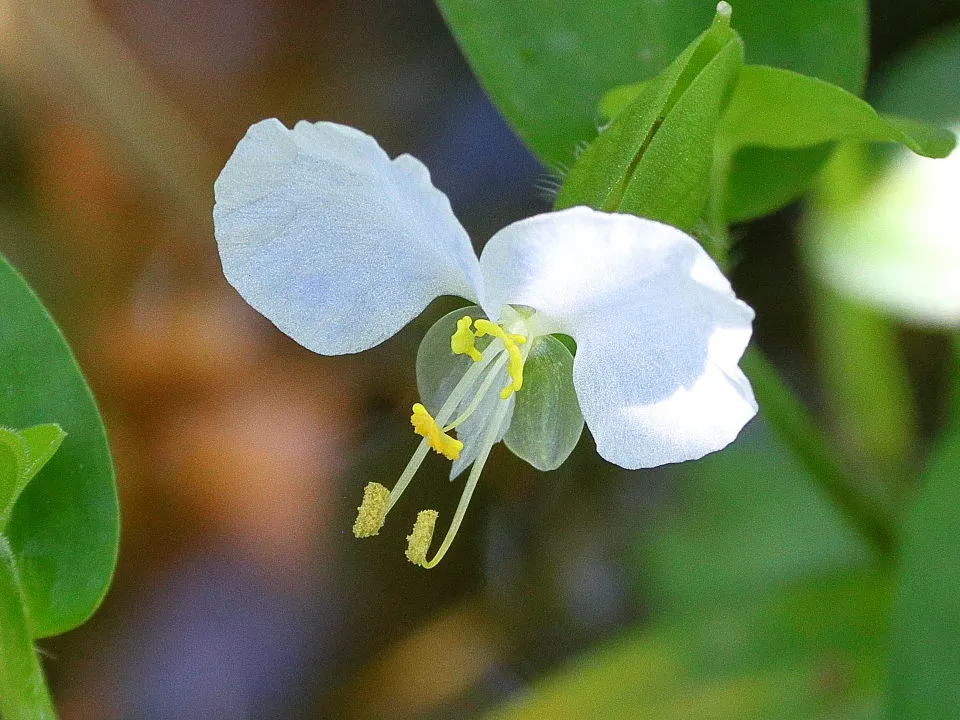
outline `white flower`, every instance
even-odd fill
[[[450,545],[492,446],[502,439],[515,453],[542,469],[557,468],[574,448],[585,420],[603,457],[625,468],[642,468],[697,458],[728,445],[757,410],[749,383],[737,365],[751,335],[752,310],[735,297],[727,280],[695,240],[672,227],[632,216],[599,212],[583,207],[539,215],[508,226],[489,240],[479,260],[445,196],[431,184],[428,170],[409,154],[390,159],[372,137],[351,128],[327,122],[299,122],[292,131],[273,118],[250,127],[216,182],[215,231],[226,277],[249,303],[300,344],[323,355],[352,353],[371,348],[396,333],[439,295],[456,295],[477,305],[448,315],[429,331],[418,354],[417,373],[423,404],[415,406],[411,422],[424,439],[392,492],[374,482],[368,486],[354,530],[358,536],[374,535],[431,447],[454,461],[453,476],[473,463],[452,527],[433,560],[425,558],[437,513],[423,510],[409,539],[408,556],[415,563],[433,567]],[[556,335],[574,338],[576,358]]]
[[[828,209],[812,219],[805,250],[815,272],[837,291],[856,301],[862,302],[916,324],[928,326],[953,327],[960,325],[960,163],[960,150],[955,150],[948,158],[935,160],[904,152],[900,153],[874,186],[853,204],[839,208]],[[960,136],[960,127],[953,130]]]

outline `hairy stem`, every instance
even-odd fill
[[[0,535],[0,716],[6,720],[55,720],[56,716],[46,684],[41,666],[28,629],[15,559],[6,537]]]

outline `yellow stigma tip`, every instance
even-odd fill
[[[432,449],[446,458],[452,461],[457,459],[463,447],[463,443],[444,432],[422,404],[416,403],[412,408],[411,423],[414,428],[415,433],[425,438]]]
[[[518,346],[527,343],[527,338],[522,335],[507,332],[500,326],[487,320],[479,319],[474,324],[477,330],[476,335],[480,337],[488,334],[501,340],[509,355],[507,369],[511,382],[500,391],[500,398],[505,400],[514,393],[522,389],[524,360]]]
[[[407,536],[408,545],[405,554],[408,560],[415,565],[426,566],[426,555],[430,547],[438,515],[435,510],[424,510],[419,512],[412,530],[411,534]]]
[[[355,537],[360,538],[374,536],[378,534],[384,523],[390,492],[385,486],[375,482],[369,482],[365,488],[362,502],[358,509],[358,514],[353,529]]]
[[[473,321],[470,316],[463,316],[457,323],[457,329],[451,337],[451,349],[454,354],[466,354],[475,362],[479,362],[482,358],[481,354],[476,348],[474,343],[477,336],[470,328]]]

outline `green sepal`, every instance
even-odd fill
[[[0,427],[0,534],[4,531],[17,499],[27,485],[59,448],[66,434],[57,424],[46,424],[31,427],[21,431]]]
[[[743,64],[743,43],[730,26],[728,13],[718,12],[713,25],[685,49],[669,67],[653,79],[633,86],[634,96],[617,114],[596,140],[583,152],[566,178],[557,198],[555,209],[584,205],[607,211],[626,212],[661,221],[683,229],[690,229],[701,217],[710,192],[715,132]]]
[[[564,462],[578,443],[584,424],[573,384],[573,356],[563,342],[548,335],[535,338],[524,366],[524,386],[516,395],[516,403],[509,429],[504,437],[504,443],[516,455],[541,471],[555,470]]]

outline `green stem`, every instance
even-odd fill
[[[6,720],[55,720],[56,716],[40,663],[29,632],[15,560],[7,538],[0,534],[0,716]]]
[[[960,429],[960,332],[954,338],[953,347],[953,351],[951,360],[952,364],[950,377],[951,385],[949,392],[948,404],[947,427]]]
[[[809,471],[820,483],[839,508],[848,516],[885,560],[892,556],[895,532],[894,514],[886,498],[858,484],[845,472],[807,410],[798,400],[763,354],[757,348],[750,348],[740,363],[751,380],[763,417]]]
[[[885,561],[893,556],[896,517],[887,498],[874,489],[861,486],[842,466],[812,417],[760,350],[751,346],[740,363],[750,379],[764,419],[802,464],[820,484],[836,505],[868,540]],[[724,204],[732,156],[719,147],[716,152],[712,184],[711,202],[708,206],[706,220],[711,232],[712,246],[706,248],[724,271],[728,272],[730,239]]]
[[[832,289],[814,279],[813,302],[819,361],[829,410],[845,456],[851,463],[848,467],[863,484],[873,484],[886,491],[892,499],[903,501],[911,495],[916,445],[916,417],[914,400],[895,330],[891,321],[876,311],[843,298]]]

